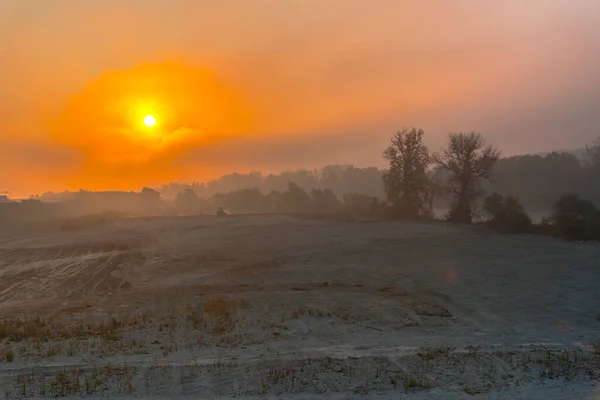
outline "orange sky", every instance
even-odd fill
[[[402,126],[424,127],[433,150],[441,146],[447,131],[481,131],[509,154],[577,147],[600,135],[600,45],[600,3],[596,0],[508,0],[495,2],[476,0],[370,0],[255,0],[251,1],[157,0],[0,0],[0,191],[14,188],[17,195],[64,189],[133,189],[170,180],[205,180],[232,171],[277,171],[288,168],[321,166],[328,163],[383,166],[381,153],[391,132]],[[156,113],[158,125],[150,130],[142,125],[143,113]]]

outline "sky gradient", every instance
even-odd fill
[[[508,155],[582,146],[600,135],[600,2],[596,0],[424,0],[419,2],[404,0],[256,0],[252,1],[156,0],[0,0],[0,191],[14,188],[17,195],[64,189],[134,189],[171,180],[188,181],[209,179],[231,171],[272,171],[337,163],[384,166],[381,153],[390,135],[401,126],[424,127],[431,151],[441,148],[449,131],[480,131]],[[158,126],[148,131],[141,123],[145,112],[156,114]]]

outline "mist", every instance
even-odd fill
[[[441,1],[415,2],[379,0],[375,3],[322,1],[260,1],[251,3],[183,1],[84,2],[68,0],[51,4],[28,0],[0,2],[0,92],[4,93],[0,102],[0,189],[13,189],[16,197],[53,190],[136,190],[145,185],[159,185],[171,181],[209,180],[234,171],[274,173],[289,169],[321,167],[330,164],[385,167],[380,155],[391,134],[400,126],[421,126],[428,132],[427,143],[431,149],[441,148],[449,131],[480,131],[509,155],[575,148],[596,138],[600,121],[599,77],[600,53],[595,39],[600,35],[600,5],[595,1],[510,1],[494,3],[466,0],[450,3]],[[155,75],[162,86],[161,107],[179,114],[178,126],[169,126],[169,136],[182,127],[175,139],[156,145],[128,132],[134,112],[114,113],[106,110],[123,96],[152,98],[134,85],[145,71]],[[208,111],[225,116],[217,124]]]
[[[0,386],[2,399],[99,398],[140,399],[361,398],[536,399],[600,399],[600,184],[600,0],[0,0]]]

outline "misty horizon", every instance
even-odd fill
[[[106,188],[99,190],[90,189],[86,187],[72,188],[59,187],[39,193],[28,193],[22,196],[14,196],[15,193],[19,193],[18,188],[0,188],[0,195],[6,195],[10,200],[17,201],[47,195],[65,193],[75,193],[81,191],[104,192],[139,192],[144,188],[152,188],[160,191],[171,185],[178,185],[182,187],[189,186],[209,186],[218,187],[220,181],[234,177],[248,177],[253,175],[257,175],[262,179],[270,177],[268,176],[282,177],[288,174],[321,171],[327,168],[338,168],[377,169],[380,173],[389,168],[383,157],[378,165],[365,165],[365,166],[349,164],[327,164],[319,167],[307,168],[299,168],[268,172],[254,170],[241,172],[239,171],[233,171],[207,180],[169,181],[141,184],[137,187],[125,188]],[[557,149],[545,152],[536,152],[529,154],[523,154],[507,155],[503,153],[503,159],[508,159],[513,157],[528,156],[539,156],[543,157],[552,153],[563,153],[572,154],[581,159],[585,153],[585,147],[570,149]],[[251,184],[247,185],[235,186],[229,186],[224,190],[215,190],[210,193],[224,192],[255,187]],[[385,195],[382,184],[378,186],[382,186],[376,192],[370,191],[365,192],[360,190],[355,192],[373,195],[377,193],[376,197],[384,199]],[[298,183],[292,179],[284,183]],[[305,187],[309,190],[313,187]],[[376,185],[382,183],[377,181]]]

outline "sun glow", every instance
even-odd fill
[[[156,119],[154,116],[150,115],[146,115],[144,118],[144,125],[148,127],[153,127],[156,123]]]
[[[106,72],[88,83],[78,92],[69,97],[63,108],[48,123],[53,140],[80,155],[82,168],[73,175],[73,185],[99,190],[104,187],[115,188],[125,188],[140,182],[156,182],[173,180],[182,173],[182,161],[231,138],[241,137],[251,132],[253,117],[250,105],[238,91],[222,83],[208,70],[175,62],[145,63],[130,69]]]

